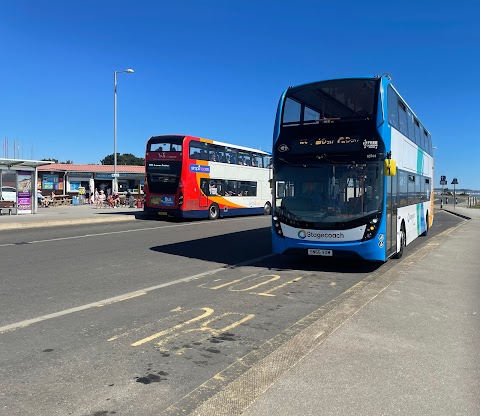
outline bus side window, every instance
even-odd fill
[[[263,159],[261,155],[253,154],[252,161],[252,166],[259,167],[263,167]]]
[[[226,163],[235,164],[237,164],[236,150],[231,148],[226,147],[225,149],[225,153]]]
[[[233,180],[226,180],[225,183],[225,196],[237,196],[237,181]]]
[[[398,175],[399,187],[398,191],[399,199],[399,207],[407,206],[408,204],[408,174],[405,172],[401,171]]]
[[[189,151],[189,155],[191,159],[201,159],[201,143],[195,142],[191,142],[190,145]]]

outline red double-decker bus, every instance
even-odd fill
[[[270,154],[263,151],[226,143],[190,136],[176,135],[152,136],[146,143],[145,168],[145,197],[144,212],[149,216],[165,216],[181,218],[207,218],[212,220],[222,217],[241,215],[271,214],[270,161]]]

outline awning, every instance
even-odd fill
[[[29,168],[35,168],[39,166],[49,165],[55,163],[52,161],[34,160],[14,159],[10,159],[0,158],[0,168],[22,167]]]

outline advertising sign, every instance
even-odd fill
[[[31,172],[24,172],[20,171],[17,176],[17,196],[18,210],[18,214],[32,214],[32,176]]]
[[[59,175],[53,174],[44,174],[42,180],[42,189],[45,190],[63,190],[63,178],[59,177]]]

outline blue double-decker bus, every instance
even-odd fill
[[[407,103],[392,85],[390,75],[371,77],[328,80],[287,88],[281,96],[276,117],[273,139],[273,185],[272,240],[273,252],[340,258],[345,257],[385,262],[390,256],[401,257],[405,246],[420,235],[426,235],[433,222],[433,150],[431,136]]]

